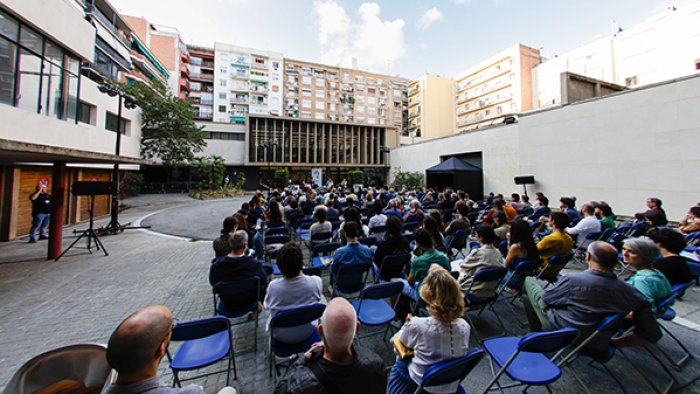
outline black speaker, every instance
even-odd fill
[[[74,182],[72,186],[72,194],[77,196],[81,196],[88,195],[86,196],[103,195],[114,195],[117,191],[116,182],[106,181],[99,182],[91,181],[80,181],[78,182]]]
[[[518,185],[534,184],[535,182],[534,176],[520,176],[514,178],[515,184]]]

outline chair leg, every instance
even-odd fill
[[[482,346],[483,342],[480,337],[476,328],[467,311],[465,311],[464,315],[468,323],[472,329],[472,332],[476,338],[478,344]]]
[[[174,370],[173,371],[173,377],[174,375],[173,386],[171,387],[176,387],[177,384],[177,387],[181,387],[181,385],[178,374],[178,371]]]

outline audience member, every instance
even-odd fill
[[[544,197],[544,194],[540,192],[536,192],[535,195],[535,200],[531,207],[535,210],[536,210],[542,206],[545,206],[549,204],[546,204],[542,205],[540,198]]]
[[[523,206],[524,210],[526,208],[533,208],[533,204],[529,202],[529,196],[525,194],[524,194],[522,195],[521,196],[521,202]]]
[[[238,226],[238,219],[234,216],[230,216],[225,218],[221,232],[221,234],[218,238],[213,241],[213,248],[215,252],[215,257],[219,257],[227,255],[231,252],[230,240],[230,236],[237,230]]]
[[[365,197],[365,201],[363,203],[363,208],[367,208],[370,209],[374,203],[374,198],[373,194],[368,192]]]
[[[650,229],[655,228],[663,227],[667,227],[668,222],[665,216],[657,211],[649,211],[644,214],[644,220],[649,223]]]
[[[387,231],[384,240],[379,243],[373,257],[375,268],[379,270],[383,260],[386,256],[393,255],[407,254],[411,251],[409,243],[402,234],[402,225],[401,220],[392,215],[386,222]],[[401,267],[383,267],[379,274],[384,278],[395,278],[400,276],[400,271]]]
[[[635,269],[635,274],[627,281],[643,294],[652,304],[652,309],[654,309],[655,304],[671,295],[672,290],[668,279],[659,271],[652,266],[652,262],[661,254],[659,247],[652,241],[646,238],[629,238],[624,241],[622,253],[624,259],[624,263],[630,265]]]
[[[533,215],[533,219],[536,220],[545,215],[549,215],[551,213],[551,209],[548,207],[549,201],[548,197],[542,196],[537,199],[537,202],[541,203],[536,208],[533,206],[534,210]]]
[[[365,237],[369,235],[370,230],[368,226],[364,226],[361,221],[361,216],[358,209],[355,207],[350,207],[345,211],[344,218],[345,220],[341,223],[338,229],[338,238],[341,244],[344,245],[348,242],[346,238],[345,227],[349,222],[353,222],[358,224],[360,230],[357,236],[360,237]]]
[[[457,218],[450,223],[444,231],[450,236],[454,235],[455,231],[466,229],[470,229],[471,225],[470,221],[467,216],[469,211],[467,204],[462,204],[457,207]]]
[[[439,248],[446,246],[445,238],[439,230],[438,225],[434,218],[429,216],[424,219],[422,228],[426,230],[430,233],[433,243],[434,247]]]
[[[428,274],[420,291],[421,298],[428,304],[429,317],[414,317],[409,314],[406,319],[407,322],[398,333],[398,339],[408,348],[414,351],[413,357],[408,365],[398,356],[391,372],[388,390],[388,394],[400,394],[415,393],[426,371],[431,365],[466,355],[469,349],[469,342],[471,327],[462,317],[464,312],[464,300],[458,284],[448,271],[434,264],[430,269]],[[455,393],[460,382],[457,381],[446,385],[429,387],[432,393]]]
[[[372,206],[374,214],[370,219],[368,225],[370,229],[377,227],[382,227],[386,226],[387,216],[382,213],[382,208],[383,206],[381,200],[377,199]]]
[[[337,297],[328,303],[317,330],[322,340],[322,344],[313,346],[306,354],[293,356],[290,366],[274,390],[274,394],[331,393],[351,393],[378,394],[386,392],[387,380],[384,363],[380,357],[370,350],[360,346],[353,346],[353,339],[360,327],[355,310],[345,298]]]
[[[648,210],[644,212],[636,213],[634,217],[638,220],[644,220],[645,214],[651,211],[657,212],[663,215],[664,219],[666,219],[666,215],[665,211],[661,208],[662,202],[660,199],[652,197],[647,199],[646,203]]]
[[[536,272],[538,275],[546,265],[551,257],[561,255],[565,255],[571,253],[573,246],[573,240],[565,231],[571,221],[567,214],[559,212],[555,212],[551,214],[549,223],[552,225],[552,233],[544,237],[537,245],[540,257],[544,259],[544,263]],[[541,274],[542,278],[552,279],[556,279],[560,271],[564,265],[557,267],[549,267]]]
[[[569,228],[566,230],[569,235],[577,235],[577,239],[576,243],[577,247],[583,249],[587,248],[589,244],[594,241],[586,239],[589,234],[601,232],[601,222],[594,216],[595,208],[591,203],[586,203],[581,206],[581,211],[583,215],[583,219],[578,222],[573,228]],[[569,209],[564,213],[568,213]]]
[[[279,249],[276,256],[276,262],[284,277],[272,280],[268,287],[267,295],[264,301],[264,308],[270,311],[270,316],[267,322],[267,330],[269,330],[271,319],[279,312],[289,310],[319,303],[322,298],[322,279],[317,276],[306,276],[303,272],[303,253],[301,248],[297,243],[289,242]],[[306,339],[316,330],[317,324],[313,322],[301,326],[289,327],[282,327],[275,329],[274,338],[285,343],[295,344]]]
[[[679,223],[679,227],[680,231],[684,234],[688,234],[700,231],[700,206],[691,207],[688,213],[683,220]]]
[[[595,215],[600,217],[599,222],[600,220],[601,227],[600,231],[603,232],[608,229],[617,227],[615,221],[611,218],[612,214],[612,209],[609,205],[605,204],[598,204],[595,209]]]
[[[118,326],[109,339],[106,354],[107,363],[118,373],[116,380],[105,390],[105,394],[204,394],[202,387],[197,385],[191,385],[181,388],[175,388],[165,384],[158,375],[158,367],[169,346],[173,322],[172,314],[165,306],[150,306],[131,315]],[[227,387],[219,393],[228,393],[235,394],[235,389]]]
[[[511,226],[511,231],[509,235],[509,247],[504,263],[505,267],[512,271],[516,269],[521,262],[539,259],[539,252],[533,238],[531,229],[527,222],[521,219],[515,219]],[[518,287],[522,286],[523,277],[519,275],[514,275],[509,282],[510,286]],[[522,274],[529,276],[532,273],[524,272]]]
[[[460,273],[458,281],[463,291],[468,291],[472,283],[473,277],[478,271],[483,269],[503,267],[502,256],[497,248],[493,246],[496,236],[493,229],[486,225],[480,225],[475,229],[477,240],[482,246],[473,249],[465,259],[461,260],[457,260],[451,263],[452,270]],[[492,297],[499,284],[498,282],[475,283],[471,288],[471,295],[478,298],[485,299]]]
[[[445,227],[443,221],[443,217],[439,210],[437,209],[432,209],[429,215],[435,220],[437,225],[440,232],[440,233],[444,233],[445,231]]]
[[[576,200],[574,197],[562,197],[560,200],[560,210],[565,213],[571,218],[572,222],[577,222],[582,219],[580,213],[576,210],[575,206]]]
[[[388,217],[392,215],[399,217],[397,218],[402,218],[402,213],[400,209],[399,210],[398,205],[395,199],[391,199],[387,208],[382,211],[382,213],[386,215]]]
[[[521,210],[525,207],[524,206],[520,201],[520,195],[517,193],[512,193],[511,196],[512,201],[508,204],[510,206],[516,210],[518,212],[523,211]]]
[[[341,214],[340,213],[338,209],[334,208],[334,201],[337,201],[332,199],[328,199],[326,202],[326,213],[327,217],[329,217],[333,216],[337,217]]]
[[[326,220],[327,218],[325,209],[322,209],[315,212],[314,217],[316,222],[312,224],[309,230],[309,237],[304,241],[309,249],[312,250],[315,244],[315,243],[311,238],[312,235],[319,233],[332,233],[332,224]]]
[[[422,281],[427,275],[432,264],[437,264],[449,271],[451,268],[448,257],[443,253],[434,248],[431,237],[428,231],[424,229],[420,229],[415,232],[414,237],[416,244],[416,249],[420,250],[421,254],[413,259],[410,270],[410,273],[407,279],[399,278],[394,279],[403,282],[404,286],[402,293],[413,300],[417,300],[418,289]]]
[[[371,264],[374,252],[377,246],[368,247],[365,245],[358,242],[358,236],[361,230],[360,226],[355,221],[352,221],[345,223],[344,231],[347,242],[346,246],[338,248],[334,253],[330,268],[333,275],[337,275],[341,266],[349,264],[365,262]]]
[[[593,333],[604,318],[614,314],[626,314],[633,310],[634,330],[628,334],[611,341],[613,346],[620,347],[640,345],[648,342],[656,343],[662,336],[649,302],[637,289],[617,277],[613,271],[618,262],[618,251],[611,245],[600,240],[589,245],[586,257],[590,268],[580,273],[575,273],[562,276],[553,286],[544,290],[536,279],[529,277],[525,280],[523,301],[531,331],[540,331],[543,326],[548,332],[570,327],[580,330],[581,334],[579,341],[584,340]],[[587,352],[598,353],[604,350],[610,341],[610,336],[598,335],[585,347]]]
[[[507,240],[507,237],[510,232],[511,226],[508,222],[506,214],[502,211],[498,211],[493,215],[494,229],[495,234],[499,243]]]
[[[693,279],[693,275],[686,259],[678,254],[684,250],[686,243],[683,235],[675,231],[668,228],[662,228],[649,232],[648,237],[655,242],[661,251],[661,255],[652,262],[652,267],[664,274],[672,286],[690,283]]]
[[[422,209],[421,204],[416,198],[410,202],[411,209],[406,212],[403,217],[403,222],[415,221],[419,223],[422,223],[425,216],[425,212],[423,208]]]

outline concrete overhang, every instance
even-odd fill
[[[154,161],[138,158],[134,158],[102,153],[92,152],[60,147],[42,145],[3,139],[0,139],[0,164],[28,163],[27,162],[35,163],[61,161],[71,164],[89,163],[90,164],[114,164],[153,165]]]

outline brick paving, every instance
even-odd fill
[[[92,255],[83,249],[73,249],[58,262],[45,261],[46,241],[33,245],[27,244],[24,238],[0,245],[0,390],[23,363],[38,354],[62,346],[79,343],[106,343],[114,328],[131,313],[149,305],[166,305],[181,322],[214,315],[211,288],[208,282],[209,263],[213,255],[211,242],[192,242],[186,239],[161,235],[145,230],[127,230],[121,235],[100,237],[110,254],[106,256],[94,250]],[[275,381],[269,375],[268,343],[270,335],[264,331],[264,322],[268,315],[265,311],[261,316],[258,332],[257,351],[247,351],[253,344],[253,323],[244,323],[234,327],[238,379],[231,384],[243,393],[270,393]],[[610,378],[599,370],[587,367],[580,359],[574,366],[593,391],[614,392],[618,389]],[[697,381],[700,371],[698,361],[691,361],[681,373],[675,372],[678,392],[688,393],[700,391]],[[690,325],[700,322],[700,294],[691,291],[683,302],[675,305],[680,317]],[[611,369],[620,375],[631,392],[648,392],[649,388],[630,372],[630,365],[618,356],[611,364]],[[490,378],[489,359],[485,359],[463,384],[467,392],[482,390]],[[666,379],[652,359],[637,348],[629,352],[659,385]],[[382,356],[388,366],[393,363],[392,347],[378,335],[361,342]],[[689,345],[695,354],[700,354],[697,332],[675,324],[666,325]],[[159,204],[135,206],[121,215],[122,222],[132,221],[163,209]],[[583,389],[566,370],[561,379],[551,386],[558,392],[577,393]],[[225,385],[225,373],[196,380],[192,383],[202,385],[207,393],[215,393]],[[483,319],[473,318],[482,337],[496,334],[495,319],[486,312]],[[506,322],[508,330],[517,335],[523,335],[526,331],[518,326],[511,312],[502,304],[496,309]],[[72,230],[85,228],[84,224],[64,228],[64,246],[73,241]],[[172,378],[165,357],[159,370],[163,378],[168,384]],[[665,338],[660,344],[677,355],[674,344]],[[208,367],[211,371],[225,368],[225,361]],[[524,319],[522,308],[517,301],[514,307],[520,318]],[[543,388],[531,388],[530,393],[545,392]],[[107,218],[98,221],[98,226],[106,224]],[[364,327],[361,334],[369,331]]]

